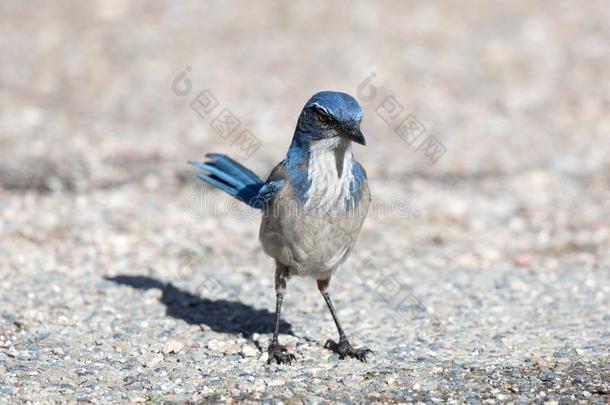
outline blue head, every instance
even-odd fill
[[[319,141],[328,141],[328,145],[340,144],[346,141],[352,141],[365,146],[365,139],[360,129],[360,124],[362,117],[362,109],[356,100],[346,93],[330,91],[323,91],[315,94],[306,103],[299,117],[293,142],[301,146],[309,147]]]

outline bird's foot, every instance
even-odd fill
[[[284,346],[280,346],[278,342],[273,342],[269,345],[268,352],[268,365],[274,360],[279,364],[290,364],[297,359],[295,357],[293,354],[287,352],[287,350]]]
[[[347,339],[340,339],[339,344],[330,339],[325,343],[324,348],[328,349],[338,354],[339,354],[340,359],[345,359],[346,357],[350,357],[355,358],[363,362],[367,362],[366,356],[373,353],[373,351],[367,348],[354,349],[351,345]]]

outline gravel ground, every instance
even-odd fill
[[[339,402],[610,403],[610,75],[610,10],[605,2],[497,3],[436,4],[405,2],[326,4],[243,3],[234,10],[217,1],[202,9],[195,3],[175,4],[119,1],[58,3],[52,10],[15,1],[0,2],[0,112],[0,402],[255,402],[312,403]],[[369,174],[375,202],[354,254],[330,285],[340,317],[354,344],[375,350],[368,363],[340,359],[322,347],[327,338],[335,338],[335,328],[312,279],[291,279],[285,305],[281,339],[298,358],[294,365],[267,365],[265,349],[273,332],[273,263],[262,254],[258,241],[259,216],[192,180],[185,161],[213,150],[233,154],[263,176],[284,156],[301,104],[318,89],[339,89],[359,96],[366,112],[364,127],[369,146],[355,150]],[[207,88],[263,145],[249,157],[230,139],[221,139],[210,127],[211,117],[200,117],[188,106],[195,94]],[[433,165],[416,143],[404,142],[376,112],[381,101],[392,94],[422,125],[443,144],[445,152]],[[186,97],[172,91],[172,80],[188,67],[193,91]],[[375,98],[364,81],[374,71]]]

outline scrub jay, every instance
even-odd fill
[[[293,275],[313,277],[332,315],[339,334],[338,342],[329,339],[324,347],[339,354],[340,358],[352,357],[364,362],[372,351],[366,348],[354,349],[344,333],[327,290],[331,279],[337,269],[348,257],[356,241],[370,204],[370,193],[365,169],[352,157],[351,142],[365,145],[365,139],[360,129],[362,109],[353,97],[342,92],[324,91],[316,94],[308,100],[301,112],[291,144],[284,160],[273,169],[267,180],[263,181],[251,171],[225,155],[213,153],[207,154],[208,162],[188,161],[200,170],[195,175],[205,182],[224,191],[252,207],[263,211],[259,236],[264,252],[275,260],[276,320],[273,338],[268,348],[269,362],[290,363],[296,358],[277,342],[282,303],[288,279]]]

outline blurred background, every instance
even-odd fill
[[[407,201],[410,215],[381,214],[367,220],[352,267],[373,254],[377,265],[394,276],[458,337],[454,353],[465,353],[505,329],[514,344],[552,350],[561,335],[595,357],[607,319],[610,228],[610,8],[605,1],[420,2],[410,1],[349,2],[171,2],[113,0],[46,4],[7,0],[0,3],[0,265],[3,308],[26,323],[42,325],[42,319],[82,316],[64,305],[86,308],[113,298],[101,276],[146,274],[189,287],[178,271],[195,253],[207,252],[205,271],[215,274],[247,304],[273,309],[272,263],[259,252],[257,215],[235,215],[222,193],[205,189],[192,178],[186,159],[200,159],[208,152],[227,152],[264,177],[285,156],[302,104],[318,90],[336,90],[353,94],[365,109],[363,128],[368,146],[355,148],[356,157],[367,170],[375,198],[384,203]],[[394,329],[390,340],[379,340],[380,322],[394,314],[359,281],[342,272],[338,303],[373,301],[370,305],[355,304],[344,316],[361,322],[357,339],[390,349],[413,339],[412,327]],[[238,131],[225,139],[213,130],[212,120],[225,107],[241,122]],[[407,142],[394,129],[407,116],[413,117],[423,132],[416,142]],[[200,116],[190,104],[203,89],[219,103],[211,115]],[[322,316],[323,304],[309,283],[298,280],[295,287]],[[246,128],[261,147],[245,154],[234,138]],[[433,163],[418,145],[431,135],[442,146]],[[382,102],[392,95],[397,117],[390,125],[384,120]],[[300,334],[299,321],[308,311],[287,307],[286,316]],[[221,204],[219,211],[209,212],[210,199]],[[552,331],[540,338],[535,324]],[[365,321],[368,310],[385,315]],[[332,323],[317,326],[332,335]]]
[[[163,2],[113,1],[59,2],[53,7],[33,7],[17,1],[2,1],[0,88],[1,117],[0,122],[0,183],[6,200],[36,195],[59,202],[100,190],[160,190],[173,196],[176,189],[195,187],[184,162],[214,150],[238,157],[243,154],[231,138],[223,139],[209,126],[221,108],[228,108],[242,124],[234,135],[248,128],[260,144],[247,162],[262,178],[284,157],[302,104],[317,90],[333,89],[359,96],[358,89],[365,81],[376,89],[376,97],[359,98],[365,109],[364,128],[370,145],[356,151],[373,181],[374,192],[405,192],[411,196],[429,190],[429,182],[453,184],[486,179],[498,198],[518,195],[556,205],[563,198],[582,216],[582,197],[607,208],[610,139],[608,23],[609,12],[602,1],[577,6],[570,2],[544,3],[534,6],[527,2],[449,4],[441,6],[416,2],[295,3],[267,2],[261,4],[212,2],[203,7],[196,2],[170,6]],[[403,111],[397,122],[410,113],[426,130],[416,144],[408,145],[375,111],[387,96],[394,96]],[[205,88],[211,92],[219,104],[213,115],[203,119],[188,104]],[[443,145],[444,153],[432,166],[417,145],[431,134]],[[171,82],[187,68],[192,90],[185,96],[177,95]],[[453,193],[442,205],[456,205],[457,211],[473,209],[465,193]]]
[[[314,92],[330,88],[355,94],[358,85],[374,71],[380,99],[363,104],[366,110],[365,126],[371,145],[358,153],[373,176],[403,176],[410,173],[469,175],[511,174],[536,169],[585,176],[608,171],[608,97],[609,92],[608,13],[603,2],[592,1],[581,7],[569,2],[532,4],[518,1],[507,4],[476,2],[438,6],[416,2],[342,3],[273,3],[228,5],[214,1],[201,8],[196,2],[170,6],[162,2],[113,1],[60,2],[53,7],[32,7],[16,1],[2,1],[2,152],[2,185],[11,190],[63,187],[79,190],[128,182],[150,173],[165,182],[184,169],[183,161],[211,150],[231,150],[187,105],[198,90],[210,89],[222,105],[228,107],[265,145],[250,164],[261,173],[280,160],[290,140],[300,108]],[[432,168],[398,139],[373,110],[385,95],[392,95],[448,148],[444,157]],[[171,93],[171,81],[189,65],[194,93],[185,100]],[[33,170],[36,178],[19,180],[5,173]],[[29,158],[37,164],[21,164]]]

